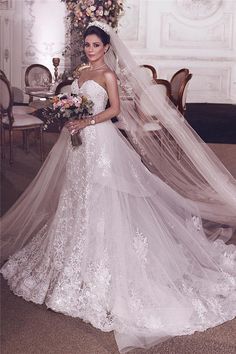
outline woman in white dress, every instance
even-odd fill
[[[234,318],[236,310],[235,245],[226,246],[221,240],[209,241],[203,232],[210,226],[224,223],[224,227],[214,228],[214,235],[229,234],[235,225],[234,180],[225,170],[217,170],[220,179],[227,176],[227,187],[223,186],[218,195],[214,190],[215,178],[209,178],[203,167],[206,158],[213,167],[212,155],[195,141],[189,129],[186,134],[198,149],[196,154],[184,144],[182,161],[178,160],[168,144],[178,141],[179,129],[175,134],[171,125],[165,124],[166,116],[175,109],[169,105],[169,111],[158,114],[159,124],[148,114],[140,113],[140,91],[137,85],[137,66],[128,65],[129,59],[128,53],[117,70],[119,53],[115,51],[115,61],[111,59],[110,37],[119,41],[115,33],[105,24],[96,21],[87,28],[85,35],[85,51],[90,65],[72,85],[73,93],[84,93],[94,101],[94,116],[67,124],[38,174],[26,191],[2,219],[3,257],[10,257],[0,270],[15,294],[38,304],[46,303],[49,308],[73,317],[78,317],[104,331],[114,331],[120,352],[126,352],[136,347],[147,348],[172,336],[188,334],[214,326]],[[120,103],[117,75],[121,86],[123,78],[127,82],[122,92],[132,92],[139,116],[128,105],[124,115],[129,125],[128,134],[133,137],[130,144],[110,120],[126,107]],[[82,145],[75,149],[71,146],[69,132],[73,134],[81,131]],[[198,165],[198,157],[202,154],[203,163],[196,172],[192,166]],[[155,133],[158,129],[162,144],[158,144]],[[139,81],[147,83],[140,73]],[[194,183],[200,187],[197,191],[193,187]],[[137,119],[135,125],[130,118]],[[204,219],[204,229],[200,219]],[[140,125],[138,119],[144,119]],[[150,158],[157,151],[155,158]]]

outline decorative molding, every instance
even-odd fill
[[[137,59],[139,61],[151,61],[149,60],[156,61],[166,61],[164,62],[170,61],[177,62],[175,61],[187,62],[188,64],[191,62],[204,62],[204,65],[210,65],[210,63],[221,63],[225,62],[235,64],[236,62],[236,56],[229,57],[215,56],[209,57],[211,56],[201,56],[193,55],[171,54],[166,54],[160,55],[155,53],[151,53],[145,54],[142,52],[135,51],[134,55]]]
[[[33,29],[36,17],[33,14],[33,9],[34,1],[36,0],[24,0],[22,12],[23,18],[23,31],[22,35],[23,43],[23,48],[22,54],[23,56],[22,61],[25,65],[25,63],[30,63],[34,60],[37,60],[36,52],[37,52],[36,44],[33,41]]]
[[[1,55],[0,60],[0,65],[2,69],[6,74],[9,79],[11,79],[11,75],[12,55],[13,44],[12,41],[12,28],[13,24],[12,17],[13,19],[12,12],[10,11],[5,11],[0,13],[0,38],[1,46],[0,44],[1,49],[0,54]]]
[[[203,62],[190,60],[185,62],[179,58],[172,58],[172,60],[168,60],[163,56],[159,56],[153,55],[149,57],[148,55],[138,55],[136,58],[137,63],[142,64],[147,62],[155,67],[158,73],[159,78],[170,80],[175,72],[184,67],[188,67],[193,75],[193,78],[191,79],[188,91],[188,102],[203,102],[222,103],[224,102],[233,103],[233,87],[232,83],[233,79],[233,70],[234,64],[233,62],[229,63],[214,61]]]
[[[162,13],[161,18],[162,27],[161,36],[161,46],[163,47],[180,48],[186,47],[190,49],[199,48],[208,50],[209,48],[214,49],[231,49],[232,45],[232,14],[224,13],[219,20],[215,21],[214,24],[201,26],[195,24],[189,25],[181,21],[173,14]]]
[[[12,7],[12,1],[10,0],[0,0],[0,11],[6,10],[10,10]]]
[[[6,26],[10,25],[9,24],[9,20],[10,21],[8,17],[5,17],[4,20]]]
[[[128,47],[142,48],[146,48],[146,28],[147,6],[147,2],[140,0],[130,0],[125,10],[125,16],[122,17],[119,23],[118,31],[120,36],[125,42]]]
[[[190,82],[188,93],[188,102],[231,102],[230,86],[232,75],[232,68],[223,66],[221,67],[217,66],[217,67],[206,66],[202,67],[194,66],[193,63],[190,71],[193,75],[193,76]],[[169,80],[172,76],[180,67],[162,67],[159,71],[162,77],[165,77]]]
[[[176,0],[176,4],[179,11],[182,16],[192,20],[200,20],[205,19],[214,15],[219,9],[222,5],[222,0]]]
[[[45,16],[43,15],[43,11],[47,11],[48,7],[52,6],[51,1],[41,0],[23,0],[22,12],[24,20],[23,19],[22,38],[23,42],[22,63],[24,65],[28,65],[34,62],[40,62],[51,63],[51,58],[55,56],[61,55],[65,47],[65,37],[64,35],[61,41],[62,30],[58,31],[54,26],[48,33],[48,37],[39,37],[38,32],[39,20],[46,29],[48,25],[47,19],[44,20]],[[62,18],[63,26],[65,26],[65,22],[64,17]],[[40,5],[40,13],[36,11],[39,10]],[[41,4],[37,3],[41,1]]]
[[[217,102],[230,100],[230,94],[231,72],[231,68],[214,68],[216,69],[208,68],[195,68],[196,72],[195,77],[193,76],[191,89],[189,99],[196,101],[205,101],[203,100],[213,101]]]
[[[149,63],[156,67],[160,78],[170,78],[174,72],[183,67],[188,67],[193,73],[193,77],[190,83],[188,94],[188,101],[195,102],[232,102],[236,95],[236,73],[235,64],[236,60],[235,31],[233,21],[233,17],[236,7],[236,1],[210,0],[173,0],[169,1],[151,0],[126,0],[126,7],[125,14],[121,19],[118,32],[134,55],[138,63]],[[44,64],[53,70],[51,58],[59,56],[64,48],[65,37],[63,31],[65,24],[63,17],[64,8],[59,0],[7,0],[6,4],[10,5],[8,10],[1,11],[0,16],[1,43],[0,54],[0,63],[10,78],[14,86],[24,88],[24,73],[27,66],[35,62]],[[9,59],[5,62],[4,55],[4,49],[9,49]],[[64,58],[61,58],[60,73],[64,70]],[[0,0],[0,6],[5,2]],[[52,8],[54,13],[51,17]]]

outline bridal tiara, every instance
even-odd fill
[[[92,26],[98,27],[103,30],[103,31],[109,35],[110,33],[110,29],[109,25],[106,24],[106,23],[98,21],[94,21],[90,23],[89,24],[87,27],[88,28]]]

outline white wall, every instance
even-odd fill
[[[189,68],[193,74],[189,87],[188,102],[215,102],[236,103],[236,0],[137,0],[126,0],[127,8],[125,16],[121,19],[119,33],[128,44],[139,63],[154,65],[158,71],[159,78],[170,78],[174,72],[183,67]]]
[[[148,63],[153,65],[157,68],[159,77],[169,79],[175,71],[183,67],[189,68],[193,74],[189,87],[188,102],[219,102],[232,103],[236,101],[236,0],[126,0],[126,10],[120,26],[119,33],[131,49],[139,63]],[[64,22],[65,10],[64,4],[59,0],[0,0],[0,25],[1,33],[0,66],[5,70],[13,85],[24,89],[24,72],[26,67],[34,62],[46,64],[53,72],[52,57],[57,56],[61,57],[65,41],[65,26]],[[63,72],[64,66],[63,60],[59,68],[59,72]]]
[[[1,0],[0,1],[0,17],[1,39],[0,62],[1,68],[5,71],[13,86],[24,89],[24,75],[26,67],[33,63],[40,63],[45,65],[53,72],[52,57],[61,57],[60,71],[62,72],[64,68],[64,59],[61,55],[65,45],[65,25],[64,21],[65,13],[65,5],[58,0],[7,0],[7,6],[1,9]],[[3,56],[7,49],[9,56],[7,59]]]

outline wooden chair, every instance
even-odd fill
[[[35,110],[35,108],[33,107],[22,105],[14,105],[13,108],[13,116],[16,115],[30,114],[34,112]]]
[[[139,68],[143,68],[144,69],[147,74],[148,72],[148,74],[152,80],[156,80],[157,78],[157,72],[155,68],[152,65],[144,64],[139,66],[141,67]]]
[[[183,116],[185,115],[186,105],[187,90],[189,83],[190,79],[192,78],[192,74],[188,72],[190,71],[189,70],[184,68],[185,69],[181,69],[175,73],[172,77],[170,81],[171,89],[171,99],[174,104],[179,111]],[[182,152],[179,146],[177,146],[177,157],[179,161],[181,158]]]
[[[7,80],[7,77],[3,70],[0,69],[0,76],[2,76],[6,78]]]
[[[25,79],[26,93],[28,93],[30,87],[31,91],[34,91],[41,90],[45,90],[45,88],[49,88],[52,82],[52,75],[49,69],[45,66],[41,64],[33,64],[28,67],[27,68],[25,74]],[[33,102],[33,96],[29,94],[29,102]]]
[[[176,106],[179,96],[180,88],[188,74],[189,74],[189,70],[185,68],[178,70],[172,77],[170,80],[171,90],[172,101]]]
[[[157,113],[155,108],[151,103],[151,99],[149,98],[153,96],[153,95],[157,97],[158,100],[163,100],[163,101],[167,100],[170,96],[170,84],[167,80],[155,79],[153,83],[146,90],[142,92],[140,96],[139,105],[136,105],[136,110],[140,116],[144,123],[145,121],[147,116],[152,116],[153,118],[153,122],[149,123],[148,120],[145,124],[145,130],[148,131],[159,132],[163,130],[163,126],[162,125],[158,123],[158,120]],[[157,89],[160,94],[161,95],[156,95],[157,91]],[[157,120],[155,123],[156,118]]]
[[[154,96],[157,89],[160,94],[160,99],[166,100],[171,98],[171,86],[169,82],[169,81],[162,79],[154,79],[153,83],[150,86],[146,91],[141,94],[140,99],[140,106],[142,107],[142,111],[146,113],[147,114],[154,116],[156,115],[156,113],[150,106],[150,100],[149,96],[151,96],[154,92]]]
[[[155,79],[154,82],[158,85],[162,85],[159,87],[161,87],[163,91],[163,95],[166,95],[170,100],[171,98],[171,86],[169,81],[164,79]]]
[[[183,116],[185,115],[186,107],[187,90],[189,85],[189,82],[192,77],[192,75],[190,72],[185,78],[183,81],[181,86],[180,86],[178,98],[176,102],[176,106],[180,112]]]
[[[156,85],[158,85],[158,90],[161,95],[158,99],[172,99],[171,94],[171,85],[169,81],[162,79],[156,79],[154,84],[140,97],[140,102],[142,110],[139,114],[141,113],[144,118],[146,114],[151,115],[155,119],[156,113],[150,106],[149,102],[150,100],[149,96],[149,92],[152,93],[152,91],[156,92]],[[157,138],[161,148],[162,146],[163,148],[163,136],[162,131],[171,141],[173,140],[171,136],[168,132],[161,124],[155,123],[155,120],[154,121],[153,123],[147,123],[145,127],[146,131],[152,131],[154,134],[155,138]],[[182,152],[178,145],[176,145],[176,151],[177,159],[180,160]],[[184,97],[181,89],[181,95],[182,99]],[[189,82],[189,77],[188,80]]]
[[[34,112],[36,110],[32,107],[31,107],[23,105],[15,105],[14,103],[13,108],[13,115],[16,114],[30,114]],[[10,83],[5,74],[1,69],[0,71],[0,76],[4,77],[7,81],[8,80],[10,86]]]
[[[63,81],[57,85],[59,86],[56,87],[55,94],[56,95],[57,95],[61,93],[64,93],[71,94],[71,84],[72,84],[74,80],[68,80],[70,79]]]
[[[10,163],[13,163],[13,131],[23,131],[23,144],[24,148],[27,152],[29,151],[28,138],[28,133],[33,130],[39,130],[40,154],[41,161],[43,161],[43,122],[38,118],[25,113],[23,114],[13,113],[13,97],[12,90],[10,84],[8,80],[0,76],[0,89],[1,93],[0,100],[1,126],[1,140],[2,154],[2,158],[5,158],[5,130],[8,130],[9,134],[10,159]]]

